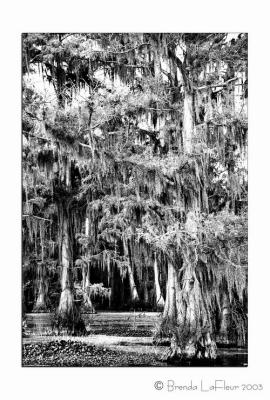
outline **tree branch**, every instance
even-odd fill
[[[238,77],[234,77],[223,83],[216,84],[212,85],[207,85],[196,88],[196,90],[200,90],[212,88],[218,87],[222,87],[228,85],[230,83],[239,79]]]
[[[151,44],[147,42],[143,42],[145,43],[142,43],[130,49],[127,49],[122,51],[116,52],[118,51],[109,51],[99,50],[95,50],[92,52],[100,53],[104,53],[104,52],[108,54],[125,54],[131,51],[137,50],[136,49],[146,45],[147,46]]]
[[[44,137],[41,137],[30,133],[24,130],[23,129],[23,133],[26,137],[29,136],[34,137],[34,138],[48,142],[49,142],[52,140]]]
[[[79,142],[79,146],[80,145],[83,147],[90,148],[88,149],[92,150],[92,147],[89,145]]]
[[[33,215],[29,214],[25,214],[21,216],[24,218],[25,217],[30,217],[37,218],[38,219],[47,221],[52,222],[52,220],[45,218],[40,217]]]
[[[189,90],[190,88],[190,84],[189,84],[185,69],[183,63],[181,61],[175,54],[172,50],[168,49],[168,53],[170,57],[174,59],[178,68],[179,69],[182,76],[183,81],[185,88]]]

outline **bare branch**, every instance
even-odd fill
[[[230,83],[239,79],[238,77],[234,77],[223,83],[220,83],[212,85],[207,85],[196,88],[196,90],[200,90],[212,88],[218,87],[222,87],[226,86]]]
[[[38,216],[27,214],[22,215],[23,218],[27,217],[34,218],[47,221],[52,222],[52,220],[45,218],[43,218]]]
[[[122,51],[116,52],[118,51],[109,51],[99,50],[95,50],[92,52],[99,53],[116,54],[125,54],[131,51],[133,51],[143,46],[147,46],[151,44],[147,42],[143,42],[145,43],[142,43],[130,49],[127,49]]]
[[[88,148],[92,150],[92,147],[89,145],[79,142],[79,146],[80,144],[83,148],[84,147]]]

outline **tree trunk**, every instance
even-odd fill
[[[139,300],[139,298],[136,285],[135,282],[132,268],[129,262],[127,267],[128,275],[128,276],[130,288],[131,298],[133,304],[137,303]]]
[[[202,359],[215,359],[217,355],[215,343],[211,336],[212,332],[212,327],[211,316],[204,298],[205,294],[202,290],[201,285],[196,276],[196,267],[197,263],[196,254],[192,254],[192,250],[190,248],[188,254],[183,254],[184,259],[181,268],[183,272],[181,282],[179,281],[178,272],[175,265],[171,266],[175,271],[170,273],[174,275],[176,291],[175,301],[176,307],[176,319],[175,328],[172,333],[171,347],[168,356],[168,360],[179,359],[191,359],[195,358]],[[185,225],[185,230],[192,236],[196,237],[197,232],[196,217],[195,212],[189,211]]]
[[[144,304],[148,306],[149,305],[149,301],[148,284],[149,278],[148,273],[148,269],[147,265],[145,265],[144,276],[144,281],[143,285],[144,293],[143,292],[144,298]]]
[[[164,303],[165,305],[164,299],[162,295],[160,286],[159,281],[159,273],[156,254],[155,252],[154,259],[154,272],[155,286],[156,302],[157,310],[162,311],[164,308]]]
[[[175,355],[178,350],[177,348],[172,356],[172,351],[173,343],[178,335],[177,328],[177,295],[178,287],[177,282],[176,271],[172,263],[173,262],[168,261],[167,285],[166,286],[166,296],[164,308],[162,321],[158,331],[155,338],[155,344],[163,343],[164,338],[167,342],[168,338],[171,340],[171,347],[168,353],[165,357],[168,361],[171,358],[175,358]]]
[[[127,265],[127,271],[129,282],[130,290],[131,300],[133,304],[134,305],[139,302],[139,298],[136,285],[135,283],[134,276],[132,268],[131,259],[128,247],[128,243],[127,243],[124,238],[123,243],[124,249],[124,253],[128,260]]]
[[[177,275],[177,271],[174,265],[169,264],[168,273],[168,284],[167,286],[168,300],[165,305],[164,316],[167,320],[169,325],[169,332],[171,335],[171,346],[166,358],[169,361],[180,359],[215,359],[217,354],[216,351],[216,345],[211,336],[212,326],[210,316],[208,311],[204,305],[203,294],[199,283],[196,277],[193,265],[190,263],[184,263],[183,267],[184,271],[181,286]]]
[[[85,222],[85,236],[88,237],[89,235],[89,219],[90,218],[86,217]]]
[[[190,154],[192,150],[192,144],[193,134],[195,126],[194,120],[193,103],[193,96],[191,91],[185,90],[184,103],[183,127],[183,146],[186,153]]]
[[[200,284],[196,277],[197,255],[193,253],[192,244],[188,249],[182,249],[182,277],[180,283],[176,264],[169,263],[168,268],[168,274],[167,295],[164,313],[164,322],[169,319],[171,326],[171,346],[167,358],[168,360],[179,359],[189,359],[196,358],[215,359],[217,354],[215,342],[211,339],[211,318],[205,302]],[[187,70],[184,70],[184,64],[180,63],[180,71],[183,77],[184,89],[183,130],[182,132],[183,144],[183,149],[186,155],[191,156],[193,149],[193,139],[195,131],[195,117],[193,107],[193,95],[187,75]],[[194,193],[187,207],[185,229],[191,238],[197,239],[197,216],[200,212],[201,208],[200,199],[198,194]]]
[[[165,321],[169,321],[174,324],[176,323],[176,281],[175,270],[171,262],[168,262],[168,275],[167,279],[166,298],[165,305],[163,314],[163,318]]]
[[[91,297],[90,294],[91,289],[90,278],[90,266],[89,261],[88,263],[83,265],[82,270],[82,281],[83,299],[83,303],[82,308],[83,312],[88,313],[95,313],[95,309],[92,303]],[[88,237],[89,235],[89,219],[87,216],[85,219],[85,236]]]
[[[39,263],[37,267],[38,268],[37,273],[37,284],[38,288],[37,293],[37,299],[34,306],[33,311],[34,312],[46,312],[47,310],[46,297],[46,289],[45,278],[46,280],[45,271],[45,267],[43,263]]]
[[[57,325],[60,330],[66,329],[70,332],[74,332],[77,315],[74,302],[73,286],[72,269],[72,249],[70,236],[68,214],[67,216],[66,210],[61,209],[60,212],[60,225],[61,233],[60,231],[61,249],[61,265],[62,270],[61,273],[61,292],[59,305],[57,313],[58,318]]]
[[[95,313],[95,309],[92,303],[90,295],[91,286],[90,283],[90,266],[88,263],[86,267],[85,265],[83,268],[83,280],[82,284],[83,294],[83,312],[90,313]]]
[[[224,343],[229,344],[229,339],[230,319],[230,304],[229,297],[227,293],[224,293],[223,296],[222,303],[221,318],[221,322],[219,334],[219,339]]]
[[[46,312],[45,292],[45,290],[43,282],[40,282],[39,285],[38,290],[38,294],[37,299],[35,305],[33,309],[33,312]]]
[[[207,309],[204,305],[203,294],[195,273],[194,264],[188,262],[184,262],[184,272],[182,284],[182,289],[179,294],[178,305],[178,323],[180,330],[180,334],[178,339],[182,354],[186,358],[216,358],[216,346],[211,337],[212,328],[211,319]]]
[[[110,286],[111,288],[109,300],[109,309],[112,309],[114,302],[114,294],[115,288],[114,290],[115,280],[115,267],[113,263],[111,270]]]

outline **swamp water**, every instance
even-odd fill
[[[229,348],[218,348],[218,358],[214,361],[208,362],[204,360],[180,362],[176,362],[172,364],[160,360],[167,348],[166,346],[155,346],[151,343],[154,330],[160,319],[160,314],[153,312],[101,312],[97,314],[84,314],[83,316],[86,326],[90,327],[89,335],[81,337],[61,336],[55,336],[52,331],[52,322],[53,314],[49,313],[30,313],[25,315],[26,324],[27,328],[25,337],[23,339],[23,344],[32,344],[46,342],[66,340],[84,343],[99,348],[105,348],[126,355],[139,356],[137,357],[150,355],[154,361],[150,364],[144,363],[133,365],[129,362],[128,366],[158,366],[163,367],[167,366],[174,367],[178,366],[193,367],[243,367],[247,366],[248,353],[246,348],[239,348],[235,347]]]

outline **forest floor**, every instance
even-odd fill
[[[168,350],[168,346],[155,346],[153,343],[153,333],[157,316],[155,312],[151,317],[150,313],[142,315],[136,321],[132,313],[106,313],[92,316],[90,317],[95,320],[95,328],[86,336],[77,337],[71,336],[56,336],[52,333],[41,334],[42,332],[41,321],[44,329],[47,324],[49,316],[40,314],[36,317],[37,314],[28,315],[28,320],[30,329],[23,339],[22,346],[22,366],[81,367],[159,367],[175,366],[164,361],[164,356]],[[218,349],[218,359],[213,363],[207,366],[247,366],[247,349]],[[110,323],[106,326],[105,321],[106,317],[110,319]],[[195,366],[194,363],[188,362],[184,366]],[[198,366],[206,365],[199,362]]]

